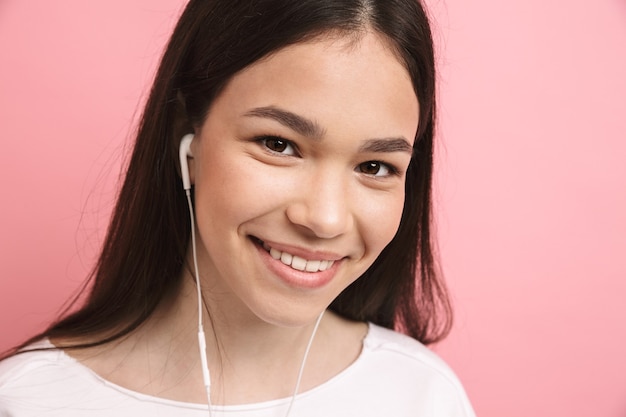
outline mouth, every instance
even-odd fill
[[[273,259],[278,260],[283,264],[299,271],[312,273],[325,271],[331,268],[335,261],[328,259],[306,259],[288,252],[279,250],[270,246],[269,244],[257,238],[253,237],[252,239],[256,244],[264,249]]]

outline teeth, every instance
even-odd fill
[[[290,266],[295,269],[300,271],[315,272],[324,271],[328,269],[333,265],[334,261],[330,260],[307,260],[298,256],[292,255],[286,252],[282,252],[269,246],[265,243],[263,243],[264,250],[267,250],[273,259],[279,260],[284,264]]]
[[[311,260],[313,261],[308,261],[306,264],[305,270],[308,272],[314,272],[318,271],[321,263],[321,261],[315,260]]]
[[[299,256],[293,256],[292,262],[291,263],[291,267],[297,270],[304,271],[308,263],[306,259],[298,257]],[[285,253],[283,251],[283,257]],[[281,260],[282,262],[282,258],[281,256]]]
[[[269,251],[270,255],[275,259],[281,259],[281,257],[282,253],[279,251],[273,248],[272,247]]]
[[[291,254],[284,252],[282,252],[280,259],[282,263],[286,264],[287,265],[291,265],[292,263],[293,256]]]

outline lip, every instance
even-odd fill
[[[313,289],[322,288],[332,281],[343,258],[335,254],[320,252],[314,252],[303,250],[295,250],[291,247],[277,245],[275,246],[269,242],[265,242],[270,246],[282,251],[280,248],[284,248],[286,252],[311,260],[333,260],[335,261],[331,267],[324,271],[310,272],[296,270],[289,266],[284,264],[279,260],[274,259],[263,247],[263,242],[255,238],[251,238],[252,242],[259,253],[261,259],[267,268],[284,283],[293,288],[304,289]]]

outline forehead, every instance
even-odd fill
[[[325,36],[286,47],[256,62],[234,76],[212,106],[228,107],[232,112],[243,113],[252,108],[264,106],[278,106],[303,115],[317,121],[326,128],[349,127],[367,129],[372,136],[393,134],[389,130],[399,130],[412,140],[417,129],[419,106],[408,71],[382,37],[373,33],[365,33],[358,37]]]

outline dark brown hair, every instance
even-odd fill
[[[190,223],[178,165],[178,148],[181,137],[202,124],[212,102],[233,76],[256,61],[286,46],[328,34],[357,37],[367,31],[373,31],[384,37],[409,72],[420,106],[419,125],[412,159],[406,176],[406,198],[400,226],[395,237],[368,270],[333,301],[330,308],[342,316],[357,320],[370,321],[389,328],[395,328],[427,344],[441,339],[448,333],[451,323],[451,311],[444,285],[438,276],[431,237],[431,187],[435,109],[435,69],[431,34],[427,15],[418,0],[191,0],[183,11],[163,56],[139,126],[135,145],[99,259],[92,274],[91,292],[81,308],[61,319],[22,346],[40,337],[87,338],[94,341],[83,347],[102,344],[132,332],[149,317],[164,298],[179,288],[190,237]]]

